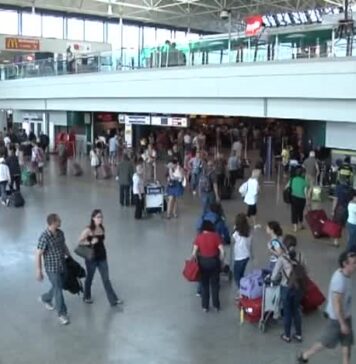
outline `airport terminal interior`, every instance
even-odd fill
[[[356,248],[356,49],[356,2],[351,0],[284,1],[262,0],[80,0],[0,0],[0,274],[0,303],[2,318],[0,329],[0,364],[202,364],[225,363],[229,364],[356,363],[352,340],[352,314],[356,312],[355,294]],[[308,349],[317,341],[326,349],[309,357]],[[346,282],[335,287],[335,275]],[[90,276],[96,270],[90,291]],[[66,250],[59,229],[64,233]]]

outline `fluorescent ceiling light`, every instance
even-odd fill
[[[112,3],[108,4],[108,12],[107,12],[109,16],[112,16],[113,15],[112,4],[110,4]]]

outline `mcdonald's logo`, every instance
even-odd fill
[[[29,39],[9,37],[5,39],[5,47],[6,49],[19,50],[36,51],[40,50],[40,43],[38,39]]]
[[[6,38],[6,43],[5,48],[8,49],[18,49],[18,39],[16,38]]]

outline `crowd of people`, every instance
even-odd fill
[[[8,131],[0,132],[0,193],[1,203],[5,206],[9,205],[11,193],[15,191],[19,192],[21,184],[25,178],[24,174],[30,175],[41,187],[44,182],[44,175],[43,171],[46,161],[46,153],[48,153],[49,139],[47,135],[41,133],[38,137],[32,132],[27,135],[26,131],[22,129],[17,133],[13,132],[11,128]]]
[[[210,312],[210,295],[215,312],[221,311],[220,292],[220,277],[222,271],[231,269],[235,285],[237,301],[241,299],[240,285],[250,261],[254,260],[255,230],[265,226],[267,244],[264,268],[269,271],[270,279],[281,287],[281,309],[283,313],[283,332],[280,337],[286,343],[303,341],[302,318],[300,307],[307,280],[306,260],[303,253],[298,250],[297,235],[304,226],[303,222],[305,210],[311,207],[315,187],[320,179],[321,170],[316,151],[303,149],[299,142],[293,139],[294,134],[285,140],[286,136],[278,130],[269,128],[264,129],[242,125],[238,128],[218,127],[214,134],[203,129],[197,130],[160,131],[156,134],[152,133],[140,141],[140,145],[135,153],[127,150],[121,133],[112,133],[104,140],[98,137],[90,152],[90,163],[96,178],[100,178],[100,168],[107,163],[116,173],[119,184],[120,205],[124,207],[135,204],[135,219],[141,219],[144,215],[145,184],[158,181],[158,165],[164,165],[167,202],[166,219],[179,218],[179,201],[185,192],[199,197],[201,210],[196,227],[197,233],[193,240],[192,256],[198,263],[201,275],[196,294],[201,297],[201,307],[206,312]],[[351,276],[356,269],[356,194],[353,188],[353,172],[349,158],[345,159],[339,167],[332,212],[336,222],[347,226],[348,234],[347,250],[340,255],[339,268],[331,279],[326,311],[328,315],[327,329],[318,343],[298,356],[298,362],[303,363],[323,348],[333,348],[338,343],[342,344],[344,364],[351,364],[351,346],[353,342],[351,316]],[[39,239],[36,263],[37,280],[43,280],[45,270],[52,288],[39,299],[47,309],[57,311],[60,323],[67,325],[69,320],[63,294],[63,277],[66,273],[64,258],[72,255],[66,245],[64,234],[60,228],[61,220],[57,214],[50,214],[47,219],[47,227]],[[0,135],[0,183],[2,203],[7,204],[6,184],[17,191],[20,187],[22,168],[32,168],[38,175],[38,181],[43,183],[43,168],[49,143],[42,137],[26,136],[21,132],[22,139],[14,139],[13,134],[10,130],[5,136]],[[291,219],[294,235],[284,233],[278,221],[257,221],[257,206],[261,190],[260,186],[267,155],[264,150],[267,146],[265,139],[272,136],[275,155],[280,155],[285,177],[285,188],[290,188],[291,206]],[[92,304],[91,286],[95,271],[99,270],[110,306],[123,304],[110,282],[102,210],[93,210],[88,226],[81,233],[78,244],[92,250],[91,258],[85,258],[86,275],[83,302]],[[247,211],[237,213],[231,230],[224,213],[222,199],[232,197],[236,193],[241,198]],[[260,151],[254,163],[247,157],[249,149],[256,149]],[[229,267],[226,256],[231,245],[233,266]],[[24,145],[31,145],[31,153],[24,152]],[[59,161],[62,155],[58,149]],[[244,178],[247,171],[250,177]],[[242,183],[237,187],[239,178]]]

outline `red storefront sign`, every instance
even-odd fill
[[[35,51],[39,51],[40,49],[40,43],[38,39],[30,39],[20,38],[10,37],[6,37],[5,40],[5,48],[7,49],[16,50]]]
[[[263,25],[263,23],[262,16],[258,15],[254,16],[253,16],[245,18],[246,25],[245,34],[247,36],[254,36],[262,29]]]

